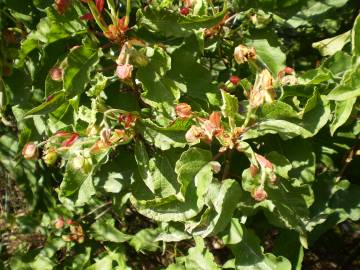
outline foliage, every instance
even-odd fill
[[[27,201],[27,208],[20,217],[16,211],[2,212],[0,230],[39,234],[42,240],[38,247],[23,243],[10,252],[1,246],[1,267],[12,269],[155,269],[301,269],[302,254],[328,229],[343,221],[360,219],[360,202],[359,165],[360,27],[359,2],[349,0],[163,1],[79,0],[1,0],[0,81],[0,173],[16,181]],[[280,229],[273,248],[265,247],[264,234]],[[289,240],[292,251],[285,250]]]

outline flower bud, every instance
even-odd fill
[[[63,217],[60,217],[55,223],[55,228],[57,229],[61,229],[64,225],[64,221]]]
[[[254,177],[257,175],[258,171],[258,167],[256,165],[252,164],[251,163],[250,168],[249,166],[251,176]]]
[[[175,110],[177,117],[181,119],[188,119],[192,114],[192,109],[190,105],[186,103],[180,103],[176,106]]]
[[[212,170],[215,174],[219,173],[221,170],[221,164],[219,162],[215,161],[211,161],[210,163]]]
[[[229,81],[235,86],[240,82],[240,78],[238,76],[232,75],[231,77],[230,75]]]
[[[55,68],[50,69],[49,74],[50,72],[51,79],[55,81],[61,81],[63,76],[63,69],[57,67],[53,67]]]
[[[263,156],[258,154],[255,154],[256,159],[259,163],[261,167],[271,169],[269,170],[273,170],[273,164],[267,159]]]
[[[192,143],[197,142],[200,138],[204,136],[203,130],[199,127],[194,125],[193,124],[187,132],[186,131],[185,137],[188,143]]]
[[[72,161],[72,166],[74,170],[81,170],[85,173],[89,173],[90,172],[92,167],[90,162],[88,158],[83,157],[82,155],[77,155]]]
[[[105,144],[110,144],[111,129],[105,128],[103,129],[102,129],[100,133],[100,137],[101,141]]]
[[[287,66],[287,67],[284,68],[284,70],[285,74],[286,74],[290,75],[294,73],[296,71],[292,68]]]
[[[266,199],[268,195],[267,196],[267,192],[266,192],[263,187],[258,187],[254,189],[251,195],[256,201],[262,201]]]
[[[276,182],[277,178],[276,174],[275,173],[271,173],[269,177],[270,182],[273,184]]]
[[[55,0],[55,8],[60,15],[63,15],[68,8],[70,4],[70,0]]]
[[[196,0],[182,0],[182,2],[183,2],[185,7],[190,8],[195,5]]]
[[[22,155],[23,155],[25,159],[30,160],[32,160],[37,159],[38,155],[38,149],[36,144],[34,143],[28,143],[23,147],[22,151]]]
[[[188,15],[190,10],[189,9],[188,7],[184,7],[180,8],[180,14],[186,16]]]
[[[56,161],[57,160],[57,156],[58,156],[55,148],[50,148],[46,150],[45,151],[43,157],[43,162],[44,160],[45,164],[49,166],[53,165]]]
[[[131,79],[132,76],[133,66],[129,64],[126,64],[122,65],[118,65],[116,71],[116,75],[122,80],[126,80]]]
[[[237,46],[234,51],[234,55],[235,61],[239,64],[241,64],[246,62],[250,59],[254,60],[255,58],[256,60],[256,51],[254,47],[249,48],[241,44]]]
[[[62,239],[66,242],[68,242],[72,241],[71,236],[69,235],[62,235]]]

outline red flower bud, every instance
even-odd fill
[[[187,16],[189,14],[189,10],[190,11],[188,7],[183,7],[179,9],[181,10],[180,11],[181,15]]]
[[[70,4],[70,0],[55,0],[55,7],[57,11],[60,15],[64,14],[65,12],[68,8]]]
[[[239,83],[240,79],[240,78],[234,75],[232,75],[229,79],[230,82],[235,86]]]
[[[57,67],[53,67],[55,68],[50,69],[49,74],[50,72],[51,79],[55,81],[61,81],[63,76],[63,69]]]
[[[132,76],[133,66],[129,64],[126,64],[122,65],[118,65],[116,71],[116,75],[122,80],[127,80],[131,78]]]
[[[179,117],[181,119],[186,119],[190,117],[192,115],[191,106],[186,103],[180,103],[176,106],[175,110],[177,117]]]
[[[256,201],[262,201],[266,199],[268,195],[267,196],[267,192],[262,188],[264,187],[258,187],[254,189],[251,195]]]
[[[104,8],[104,0],[96,0],[96,7],[99,13],[100,14],[101,14]]]
[[[62,143],[61,147],[67,147],[71,146],[78,138],[80,136],[76,133],[73,133],[70,138],[66,140]]]
[[[293,74],[295,71],[293,68],[289,67],[285,67],[284,72],[287,74]]]
[[[91,13],[87,13],[85,14],[81,16],[80,15],[80,19],[88,21],[90,21],[94,19],[93,15]]]
[[[75,222],[71,219],[69,219],[65,222],[69,225],[75,224],[73,223]]]
[[[25,159],[30,160],[32,160],[37,159],[38,155],[38,149],[36,144],[34,143],[28,143],[23,147],[22,151],[22,155],[23,155]]]

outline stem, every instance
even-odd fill
[[[252,108],[249,104],[248,108],[246,118],[242,126],[242,128],[246,128],[249,123],[249,122],[251,118],[252,112]]]
[[[225,165],[223,174],[222,179],[223,180],[224,180],[228,177],[230,170],[230,164],[233,152],[234,151],[230,150],[227,155],[227,157],[225,161]]]
[[[214,5],[212,2],[212,0],[208,0],[208,2],[210,6],[213,13],[214,16],[216,13]]]
[[[94,2],[92,1],[91,0],[88,4],[88,5],[93,16],[96,22],[103,32],[107,31],[107,25],[102,21],[99,13]]]
[[[126,15],[125,19],[124,26],[127,27],[129,23],[131,10],[131,0],[127,0],[126,11]]]

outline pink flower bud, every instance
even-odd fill
[[[110,144],[111,130],[112,129],[103,128],[105,129],[102,129],[100,133],[100,137],[101,141],[105,144]]]
[[[230,75],[229,81],[235,86],[240,82],[240,78],[238,76],[232,75],[231,77]]]
[[[256,201],[262,201],[266,199],[268,195],[267,196],[267,192],[266,192],[263,187],[258,187],[254,189],[251,195]]]
[[[219,162],[215,161],[211,161],[210,163],[211,165],[212,171],[216,174],[220,172],[221,170],[221,164]]]
[[[189,118],[192,114],[192,110],[191,106],[186,103],[179,103],[176,107],[175,109],[177,117],[181,119],[185,119]]]
[[[182,2],[183,2],[185,7],[190,8],[193,6],[194,6],[196,0],[182,0]]]
[[[37,159],[38,155],[38,149],[36,144],[34,143],[28,143],[23,147],[22,151],[22,155],[23,155],[25,159],[30,160],[32,160]]]
[[[55,223],[55,228],[57,229],[61,229],[64,225],[64,220],[61,216]]]
[[[50,69],[49,74],[50,72],[51,79],[55,81],[61,81],[63,76],[63,69],[57,67],[53,67],[55,68]]]
[[[259,163],[261,167],[267,168],[271,170],[273,170],[273,164],[267,159],[263,156],[258,154],[255,154],[256,159]]]
[[[131,79],[132,76],[133,66],[129,64],[126,64],[122,65],[118,65],[116,71],[116,75],[122,80],[126,80]]]
[[[251,163],[250,168],[249,166],[251,176],[254,177],[257,175],[258,171],[258,167],[256,165],[252,164]]]

